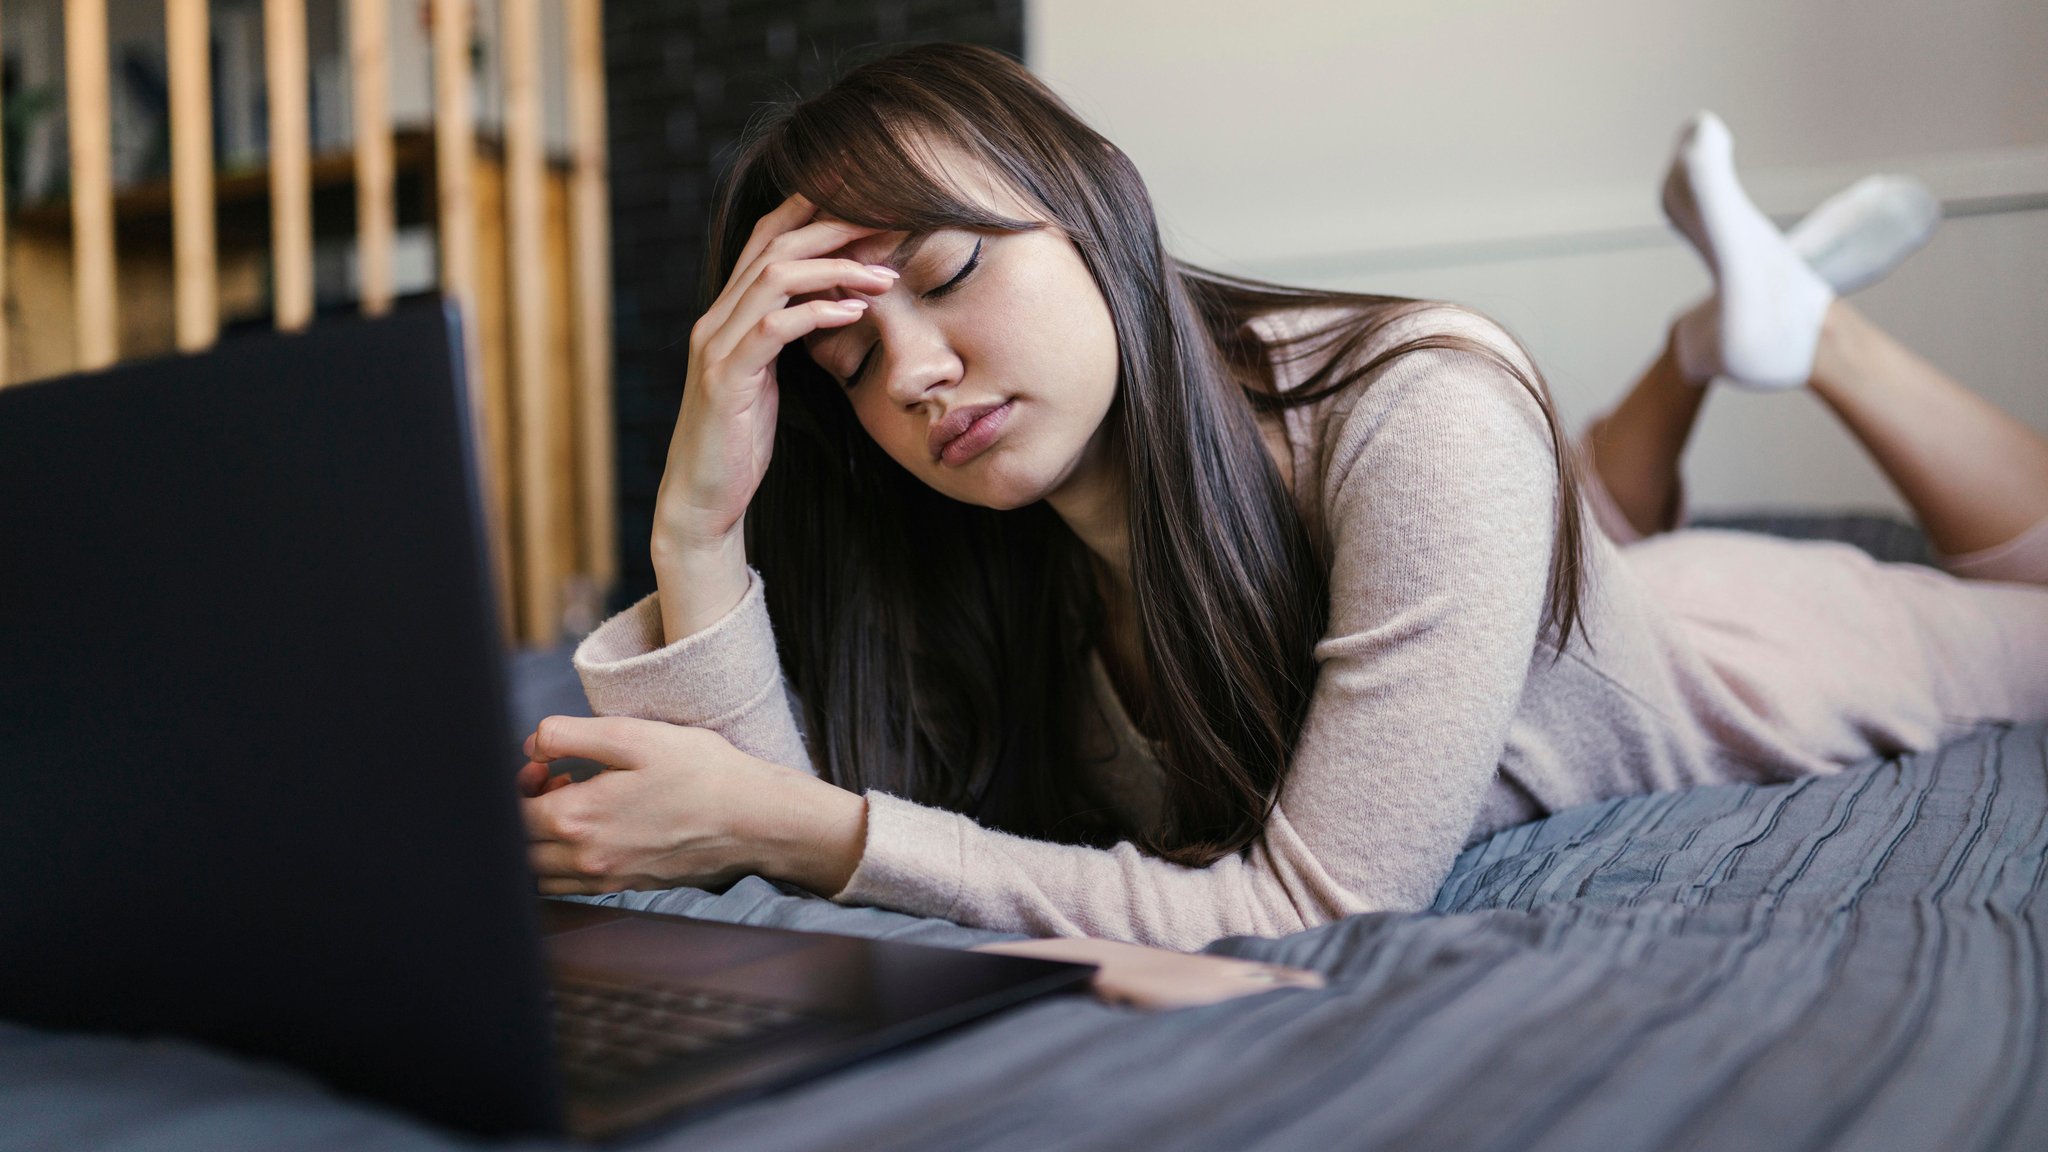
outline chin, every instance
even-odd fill
[[[1034,466],[1031,462],[1012,460],[998,449],[958,470],[947,469],[949,484],[939,490],[960,501],[1000,511],[1014,510],[1039,502],[1057,488],[1056,477],[1048,470]]]

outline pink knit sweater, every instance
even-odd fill
[[[838,900],[1039,935],[1089,935],[1191,950],[1226,934],[1282,934],[1353,913],[1427,908],[1460,849],[1504,826],[1600,798],[1707,782],[1775,780],[1832,769],[1871,754],[1928,747],[1968,724],[2048,714],[2048,589],[1962,581],[1930,569],[1877,563],[1847,545],[1799,543],[1726,532],[1680,531],[1623,547],[1597,529],[1587,533],[1585,635],[1561,653],[1537,636],[1554,534],[1553,450],[1536,404],[1507,373],[1471,354],[1432,350],[1405,356],[1329,398],[1284,412],[1297,505],[1333,556],[1328,632],[1315,647],[1319,679],[1288,777],[1263,838],[1244,855],[1194,869],[1147,856],[1126,842],[1106,850],[1039,842],[982,828],[967,817],[870,790],[865,855]],[[575,663],[595,711],[711,728],[747,752],[788,766],[812,767],[781,670],[757,572],[740,604],[709,628],[665,647],[653,596],[608,621],[580,645]],[[1157,819],[1165,781],[1147,743],[1131,727],[1097,659],[1088,732],[1117,751],[1100,776],[1102,794],[1141,821]],[[1528,362],[1507,334],[1472,312],[1443,306],[1392,326],[1379,341],[1448,328],[1488,341],[1526,368]],[[1260,321],[1269,335],[1318,319],[1301,312]],[[1615,524],[1608,500],[1593,490],[1589,523]],[[1279,386],[1294,387],[1306,370],[1281,365]]]

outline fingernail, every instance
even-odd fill
[[[877,265],[864,265],[867,270],[887,277],[892,280],[900,278],[900,273],[896,270],[887,266]]]
[[[834,302],[844,309],[851,311],[860,311],[865,309],[869,306],[867,301],[858,299],[842,299]]]

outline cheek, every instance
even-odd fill
[[[1078,253],[1062,243],[1064,249],[1042,254],[1034,282],[1019,294],[1021,299],[1036,300],[1036,340],[1069,404],[1077,403],[1099,415],[1113,398],[1117,372],[1117,341],[1106,301]]]
[[[1060,422],[1071,437],[1091,438],[1115,401],[1118,375],[1118,343],[1107,307],[1084,268],[1076,267],[1055,296],[1049,292],[1045,298],[1062,300],[1062,305],[1047,314],[1048,325],[1041,338],[1048,355],[1044,377],[1054,390]]]
[[[851,399],[855,415],[868,437],[890,457],[916,475],[924,475],[927,461],[924,449],[924,430],[920,419],[904,412],[900,407],[886,401],[876,402],[873,397],[879,392],[868,382]]]

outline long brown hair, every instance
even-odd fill
[[[1013,232],[1043,225],[991,212],[936,176],[927,148],[942,143],[970,157],[1040,210],[1072,240],[1108,304],[1118,345],[1117,395],[1105,420],[1126,473],[1133,597],[1170,793],[1161,828],[1125,828],[1090,786],[1079,743],[1080,710],[1091,700],[1086,658],[1105,621],[1087,551],[1045,503],[1002,513],[945,498],[895,463],[864,434],[843,391],[794,344],[779,359],[780,416],[771,463],[746,517],[747,554],[761,573],[786,675],[800,701],[813,756],[826,778],[849,788],[875,788],[969,814],[989,826],[1040,838],[1099,845],[1129,838],[1150,854],[1198,867],[1256,842],[1281,789],[1317,677],[1313,648],[1327,624],[1329,558],[1311,537],[1261,439],[1253,412],[1312,402],[1419,348],[1452,348],[1489,358],[1520,379],[1550,420],[1561,496],[1545,623],[1561,649],[1578,619],[1579,502],[1567,451],[1542,385],[1481,342],[1441,333],[1408,341],[1358,364],[1355,355],[1377,330],[1427,304],[1400,298],[1302,290],[1221,275],[1176,262],[1163,249],[1147,191],[1134,166],[1016,61],[985,48],[931,43],[858,67],[822,94],[758,120],[721,185],[712,222],[707,292],[725,284],[756,220],[794,192],[847,222],[918,233],[946,228]],[[1262,313],[1323,303],[1345,305],[1344,319],[1270,348],[1245,323]],[[1273,388],[1270,363],[1309,349],[1322,364],[1296,389]]]

